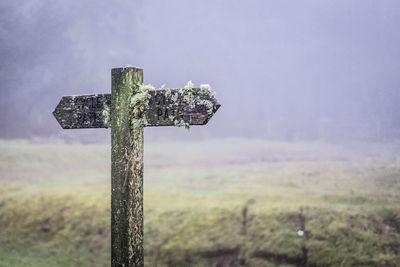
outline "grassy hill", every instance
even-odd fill
[[[145,143],[144,211],[145,215],[145,260],[147,266],[400,266],[400,144],[329,144],[320,142],[286,143],[239,139],[222,139],[196,142]],[[110,145],[91,145],[2,140],[0,144],[0,266],[110,266]]]

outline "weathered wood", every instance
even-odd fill
[[[182,120],[189,125],[203,125],[207,123],[220,106],[215,97],[208,91],[204,91],[198,88],[193,88],[190,96],[180,93],[181,89],[149,90],[150,96],[149,105],[145,113],[147,121],[147,126],[174,126]],[[53,113],[60,124],[64,129],[89,128],[107,128],[108,124],[103,115],[103,110],[111,107],[111,94],[99,94],[97,95],[67,96],[63,97]]]
[[[107,126],[104,122],[103,113],[102,115],[103,110],[111,106],[111,94],[93,94],[91,95],[67,96],[62,97],[59,103],[53,112],[53,114],[61,126],[61,127],[65,129],[88,128],[106,128]]]
[[[111,135],[112,145],[112,192],[111,209],[112,213],[111,218],[111,266],[143,266],[144,262],[143,249],[143,127],[133,128],[135,125],[132,121],[132,110],[130,107],[130,100],[138,91],[143,79],[143,73],[141,68],[122,68],[112,69]]]
[[[147,121],[147,126],[173,126],[181,120],[190,125],[203,125],[207,123],[220,106],[213,94],[209,91],[205,91],[198,88],[193,88],[191,94],[180,93],[180,89],[150,90],[149,93],[151,95],[148,108],[145,112]]]

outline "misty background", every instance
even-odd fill
[[[400,15],[400,1],[376,1],[355,0],[327,1],[210,1],[75,1],[19,0],[0,1],[0,138],[17,138],[49,137],[95,142],[109,140],[109,129],[62,130],[51,113],[63,95],[111,92],[111,68],[132,65],[144,68],[144,81],[157,87],[163,84],[171,88],[183,87],[189,79],[196,84],[210,83],[222,106],[206,127],[194,127],[189,132],[176,127],[146,129],[146,139],[175,138],[203,138],[232,136],[286,140],[359,140],[376,141],[396,139],[400,136],[400,74]]]

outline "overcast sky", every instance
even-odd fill
[[[12,0],[0,2],[0,137],[17,137],[50,136],[56,137],[77,136],[84,139],[108,138],[109,130],[61,130],[51,113],[62,95],[110,92],[111,68],[132,65],[144,68],[144,82],[159,86],[164,83],[169,87],[181,87],[190,79],[196,84],[210,83],[222,106],[206,127],[195,127],[188,133],[182,129],[146,129],[146,135],[152,138],[177,136],[184,137],[254,136],[264,138],[279,138],[292,139],[310,137],[350,135],[354,138],[375,137],[399,137],[400,121],[400,15],[400,2],[395,0],[371,1],[364,0],[308,1],[236,1],[232,0],[182,1],[171,0],[165,1],[84,1]]]

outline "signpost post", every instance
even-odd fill
[[[62,128],[67,129],[90,128],[106,128],[111,127],[111,216],[111,266],[117,266],[136,267],[144,265],[143,244],[143,126],[177,126],[205,125],[220,106],[208,87],[194,88],[189,84],[181,89],[170,89],[152,90],[143,86],[143,70],[136,67],[112,68],[112,81],[111,94],[101,94],[70,96],[63,96],[53,113]]]

